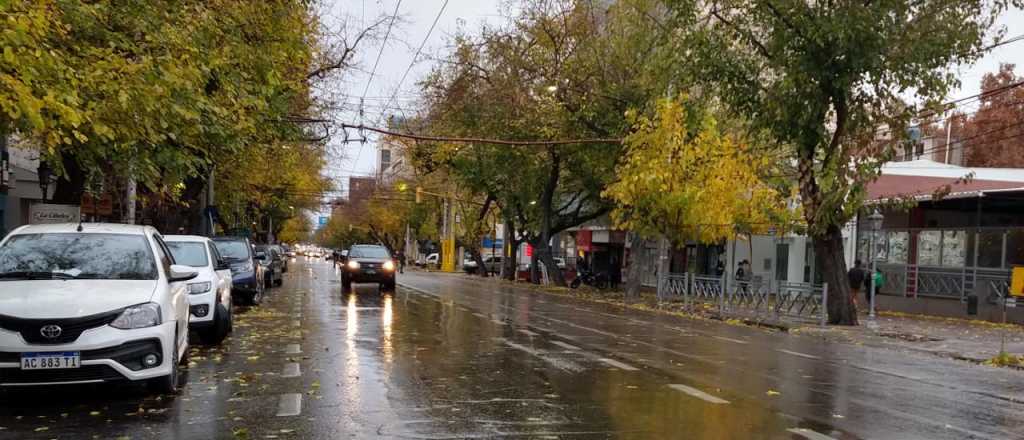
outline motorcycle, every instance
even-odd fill
[[[609,286],[610,280],[607,274],[603,272],[595,272],[588,270],[577,269],[576,276],[570,284],[571,289],[577,289],[582,283],[598,289],[603,289]]]

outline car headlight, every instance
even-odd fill
[[[126,308],[109,326],[123,330],[136,329],[156,326],[161,324],[161,310],[159,305],[155,303],[147,303]]]
[[[360,264],[356,261],[354,260],[350,260],[347,264],[347,268],[355,270],[360,268]]]
[[[190,294],[200,294],[205,293],[211,290],[212,286],[212,282],[201,282],[199,283],[192,283],[188,284]]]
[[[247,262],[240,265],[235,266],[235,268],[234,268],[236,272],[250,272],[254,270],[254,266],[251,262]]]
[[[395,266],[393,262],[389,260],[383,263],[383,269],[387,271],[391,271],[394,270]]]

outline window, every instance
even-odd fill
[[[176,263],[193,267],[206,267],[209,261],[207,255],[207,250],[203,243],[195,242],[168,242],[167,245]]]
[[[986,230],[978,232],[978,250],[977,263],[978,267],[989,268],[998,268],[1002,267],[1003,259],[1003,237],[1004,231],[990,231]]]
[[[153,237],[157,254],[157,259],[163,266],[166,274],[170,275],[170,266],[175,263],[172,255],[161,238],[155,234]]]
[[[1006,252],[1005,267],[1009,268],[1024,265],[1024,230],[1018,229],[1007,231],[1006,238]]]
[[[215,246],[212,245],[212,243],[207,243],[206,247],[207,246],[209,253],[213,259],[215,263],[219,264],[223,259],[217,250]]]
[[[385,248],[377,246],[360,246],[358,247],[353,247],[350,251],[349,257],[356,258],[372,258],[383,259],[390,258],[390,256]]]
[[[13,235],[0,249],[0,274],[9,279],[16,279],[20,276],[31,277],[65,277],[98,279],[157,280],[157,271],[153,255],[144,235],[113,234],[47,233]]]
[[[895,231],[887,233],[888,244],[887,249],[888,256],[887,261],[891,263],[897,263],[904,264],[908,262],[909,233],[905,231]]]
[[[937,266],[941,264],[940,255],[941,251],[942,231],[932,230],[927,231],[920,231],[917,238],[918,242],[918,257],[917,264],[924,266]]]
[[[965,231],[955,230],[942,231],[942,247],[941,256],[942,266],[953,267],[960,267],[965,266],[966,254],[966,235]]]
[[[248,260],[250,257],[250,250],[246,241],[240,240],[223,240],[221,241],[215,241],[215,244],[219,253],[227,259],[236,260]]]
[[[779,281],[784,281],[788,280],[789,245],[785,243],[778,243],[776,246],[776,259],[777,263],[775,266],[775,279]]]

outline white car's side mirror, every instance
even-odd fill
[[[171,265],[168,277],[169,282],[181,282],[193,279],[197,277],[198,273],[188,266],[180,265]]]

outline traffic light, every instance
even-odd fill
[[[403,182],[399,182],[396,187],[399,192],[403,192],[404,193],[408,188],[408,187],[407,183]]]
[[[423,188],[418,186],[416,189],[415,198],[415,203],[419,204],[420,202],[421,204]]]

